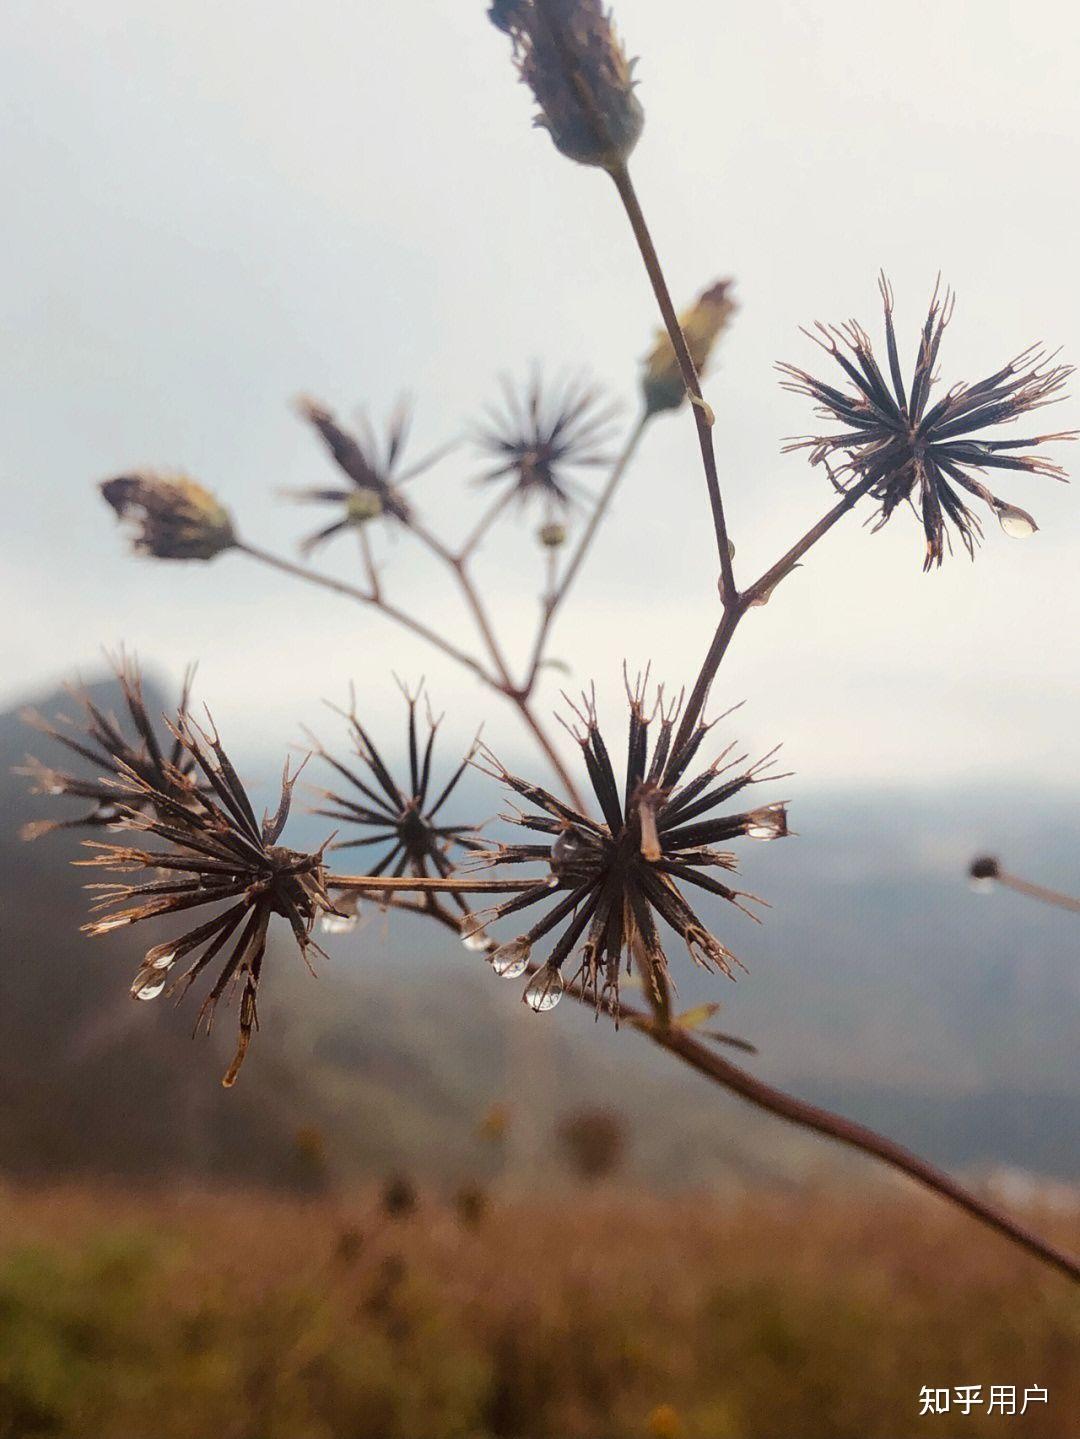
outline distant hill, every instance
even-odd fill
[[[44,807],[10,771],[28,749],[45,757],[48,744],[11,714],[0,716],[0,898],[4,939],[0,981],[0,1168],[13,1172],[91,1171],[290,1183],[298,1175],[298,1134],[317,1134],[331,1173],[341,1178],[402,1168],[442,1181],[506,1165],[523,1181],[551,1170],[551,1132],[559,1112],[579,1104],[617,1108],[628,1127],[631,1167],[643,1178],[662,1183],[782,1180],[814,1166],[841,1162],[835,1151],[720,1094],[629,1033],[616,1034],[568,1004],[542,1019],[525,1012],[515,992],[447,936],[407,917],[372,914],[354,935],[326,940],[333,958],[313,982],[288,943],[274,948],[264,981],[263,1026],[238,1087],[226,1094],[216,1082],[230,1051],[232,1015],[223,1012],[213,1041],[189,1040],[196,1006],[133,1005],[126,990],[147,940],[124,932],[91,942],[77,932],[86,912],[70,835],[21,844],[14,832]],[[725,1024],[760,1043],[756,1069],[873,1123],[944,1162],[1080,1177],[1080,1081],[1074,1051],[1080,1005],[1080,925],[1010,895],[975,896],[963,880],[968,855],[989,847],[1049,882],[1076,885],[1080,870],[1080,810],[1071,796],[891,793],[803,796],[790,784],[797,841],[746,847],[746,883],[775,904],[760,929],[720,908],[716,923],[750,969],[735,985],[697,973],[672,951],[683,1000],[723,999]],[[494,1147],[476,1136],[480,1118],[494,1101],[509,1103],[514,1113],[507,1145]],[[323,824],[301,814],[288,834],[299,843],[322,838]],[[478,776],[461,801],[493,808]],[[109,706],[117,698],[106,683],[96,693]]]

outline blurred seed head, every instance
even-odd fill
[[[544,508],[546,530],[559,514],[579,502],[592,499],[589,490],[579,482],[575,472],[607,465],[611,459],[605,450],[615,412],[598,387],[577,376],[560,385],[545,383],[537,371],[520,390],[502,377],[502,403],[490,406],[486,419],[476,432],[476,446],[495,463],[477,479],[479,484],[502,486],[507,497],[523,505],[537,503]]]
[[[703,291],[694,304],[680,315],[679,320],[697,373],[701,377],[706,371],[716,342],[727,328],[737,308],[732,292],[734,280],[722,279]],[[679,408],[686,397],[685,385],[674,349],[666,331],[661,331],[653,348],[646,358],[642,379],[642,390],[647,413],[654,414]]]
[[[487,13],[494,24],[512,38],[515,62],[522,80],[531,88],[539,109],[534,124],[547,130],[559,151],[578,163],[612,169],[625,163],[640,137],[645,114],[636,96],[633,74],[636,61],[630,61],[600,0],[496,0]]]
[[[134,551],[172,560],[209,560],[238,543],[230,515],[212,493],[192,480],[182,476],[168,477],[149,471],[141,471],[109,479],[100,485],[102,495],[119,517],[130,526]]]

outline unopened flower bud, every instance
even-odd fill
[[[727,326],[737,307],[731,293],[733,281],[727,278],[717,282],[701,294],[694,304],[678,318],[698,376],[704,373],[716,341]],[[682,404],[686,394],[685,383],[672,343],[666,332],[662,332],[645,362],[642,385],[646,409],[649,414],[676,409]]]
[[[568,532],[565,525],[557,521],[552,521],[541,526],[537,533],[540,544],[546,548],[553,549],[561,547],[566,541]]]
[[[600,0],[495,0],[487,13],[494,24],[513,38],[515,59],[522,79],[530,86],[540,109],[535,124],[548,130],[558,150],[579,163],[607,168],[619,166],[630,156],[644,125],[644,112],[634,93],[633,69]]]
[[[197,483],[183,476],[166,478],[151,472],[140,472],[109,479],[100,485],[103,496],[121,519],[131,524],[134,550],[164,559],[189,560],[208,560],[237,544],[230,515],[213,494]]]

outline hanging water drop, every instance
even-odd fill
[[[323,933],[330,934],[344,934],[351,933],[357,926],[359,919],[358,914],[336,914],[323,912],[319,925]]]
[[[578,870],[591,847],[583,835],[575,829],[569,827],[558,835],[551,848],[549,862],[552,871],[555,876],[563,877]]]
[[[150,971],[137,976],[131,988],[132,997],[142,1001],[148,1001],[157,997],[163,992],[166,982],[164,975],[154,971]]]
[[[1033,517],[1022,509],[1003,503],[998,506],[997,511],[1000,525],[1004,533],[1012,538],[1024,539],[1032,536],[1037,531],[1038,527]]]
[[[145,957],[143,964],[154,971],[165,971],[171,968],[177,959],[177,952],[175,947],[161,951],[150,950]]]
[[[464,934],[462,938],[462,943],[466,950],[476,953],[490,952],[496,948],[496,942],[491,939],[483,929],[477,929]]]
[[[972,876],[969,882],[972,891],[979,894],[988,894],[994,891],[995,886],[992,878],[985,876]]]
[[[510,979],[516,979],[524,973],[528,964],[531,946],[525,938],[519,938],[497,947],[491,955],[491,967],[498,976]]]
[[[788,835],[786,811],[783,806],[765,808],[754,812],[748,818],[747,828],[745,832],[748,838],[761,841],[773,840]]]
[[[559,971],[551,969],[546,966],[537,972],[525,992],[524,1000],[537,1013],[547,1012],[558,1004],[564,992],[564,982]]]

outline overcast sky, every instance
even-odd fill
[[[637,364],[656,327],[651,298],[609,182],[564,160],[530,123],[530,103],[479,0],[313,0],[307,5],[219,0],[6,0],[0,20],[0,186],[5,197],[0,298],[3,661],[0,700],[7,703],[97,663],[100,646],[125,642],[174,679],[190,657],[226,738],[249,753],[278,751],[354,678],[376,726],[397,714],[390,671],[428,679],[461,740],[484,711],[489,739],[511,756],[525,749],[513,716],[483,703],[474,682],[373,615],[228,555],[207,566],[131,560],[93,482],[135,464],[182,467],[220,492],[251,539],[286,553],[323,517],[275,498],[278,488],[329,481],[332,469],[289,405],[300,390],[380,417],[406,389],[415,396],[417,450],[464,430],[493,393],[499,371],[588,369],[634,410]],[[879,334],[875,273],[889,271],[908,357],[939,268],[959,295],[941,360],[944,380],[981,378],[1034,339],[1080,355],[1077,177],[1080,171],[1079,14],[1056,0],[917,0],[904,4],[618,0],[616,14],[639,68],[647,125],[634,162],[639,188],[679,303],[717,276],[734,275],[741,309],[708,387],[741,579],[771,563],[830,503],[825,478],[779,444],[807,427],[805,402],[779,390],[773,360],[822,363],[797,326],[855,315]],[[782,738],[802,784],[993,777],[1075,780],[1078,769],[1080,495],[1046,478],[1018,476],[1000,487],[1043,527],[1030,542],[1010,541],[991,523],[983,552],[923,577],[921,533],[906,513],[874,537],[850,519],[738,634],[717,699],[746,699],[737,733],[760,749]],[[654,425],[555,639],[554,650],[615,709],[623,657],[679,685],[692,678],[717,617],[714,553],[691,419],[685,410]],[[540,578],[535,543],[509,526],[484,554],[508,646],[525,653]],[[407,540],[378,538],[390,595],[470,641],[464,617]],[[434,527],[460,533],[467,526],[478,459],[466,447],[417,484],[413,495]],[[331,571],[354,578],[357,552],[347,539],[324,554]],[[1054,411],[1049,429],[1079,423],[1080,403]]]

